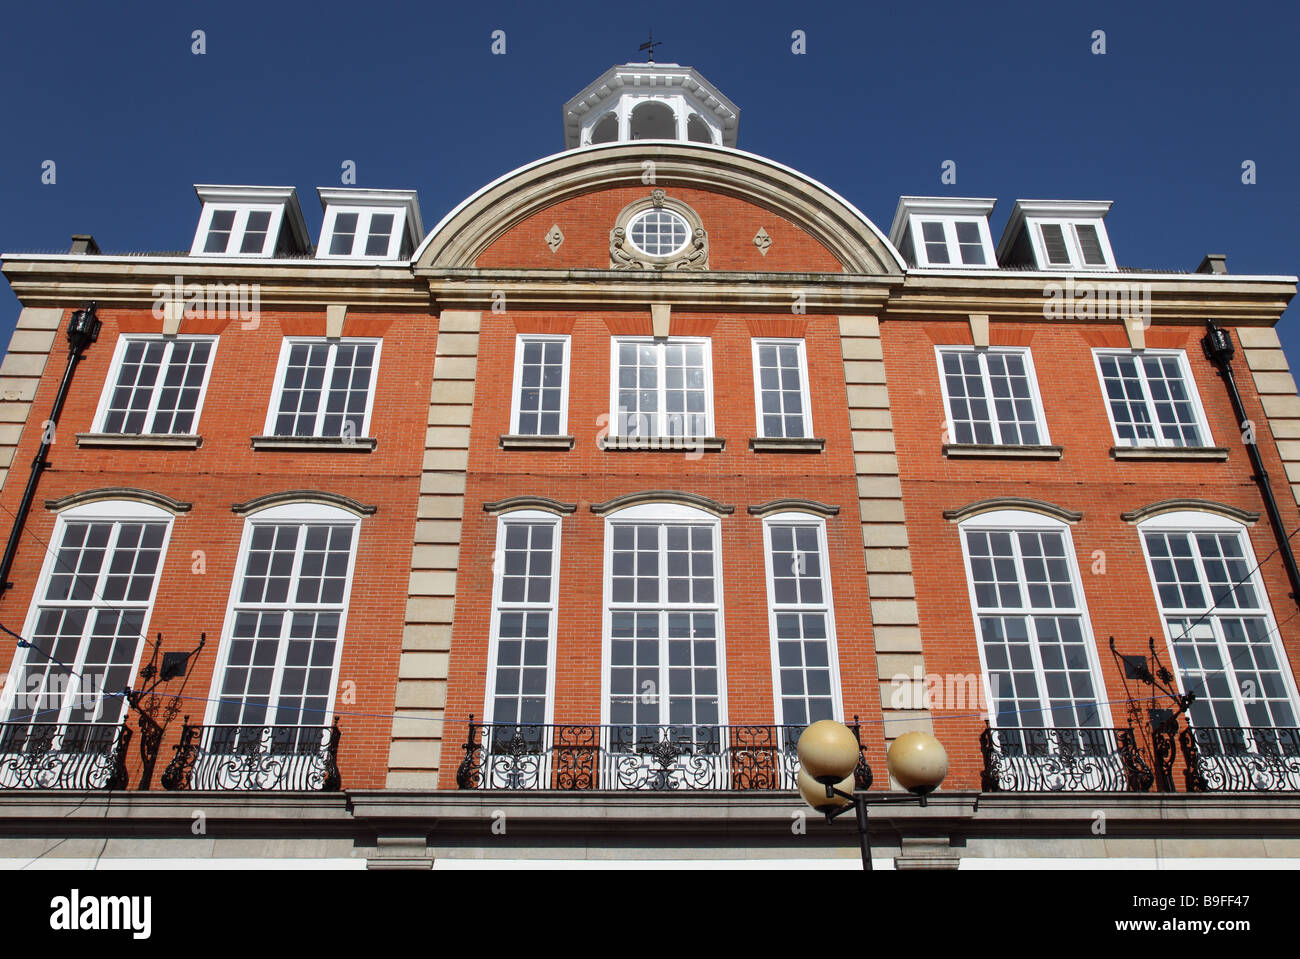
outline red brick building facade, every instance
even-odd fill
[[[0,710],[0,812],[16,837],[7,856],[106,855],[384,866],[609,858],[823,860],[854,856],[850,831],[805,820],[794,789],[797,733],[816,718],[854,723],[862,749],[857,788],[890,791],[885,750],[904,731],[930,731],[946,746],[951,771],[927,807],[888,807],[875,848],[901,867],[1034,859],[1299,858],[1295,595],[1286,534],[1300,526],[1300,404],[1274,329],[1296,278],[1229,275],[1215,256],[1187,275],[1121,268],[1105,231],[1106,202],[1018,201],[996,245],[985,199],[903,197],[888,236],[827,186],[735,147],[738,110],[694,70],[667,63],[616,66],[565,107],[567,150],[501,176],[424,231],[412,191],[321,189],[323,231],[313,245],[292,188],[198,186],[202,209],[190,254],[105,255],[85,236],[65,255],[7,254],[3,271],[24,307],[0,377],[1,506],[16,528],[0,623],[14,634]],[[1229,334],[1244,417],[1202,343],[1208,321]],[[94,319],[103,325],[67,368],[62,331]],[[1143,657],[1166,689],[1154,690],[1120,654]]]

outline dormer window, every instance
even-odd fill
[[[988,224],[988,215],[995,203],[991,199],[902,197],[899,204],[890,237],[910,265],[920,268],[987,268],[996,266]]]
[[[1104,268],[1109,265],[1107,255],[1103,249],[1097,223],[1084,223],[1038,221],[1036,225],[1043,254],[1043,264],[1050,266],[1060,266],[1076,268]]]
[[[422,237],[422,227],[414,191],[326,189],[318,189],[325,211],[317,257],[323,259],[406,259]]]
[[[1104,225],[1104,217],[1110,206],[1109,201],[1040,201],[1018,200],[998,248],[998,262],[1008,266],[1026,266],[1042,270],[1115,270],[1116,266]]]
[[[190,255],[216,256],[270,257],[287,253],[306,252],[310,247],[294,187],[218,186],[196,185],[195,190],[204,205]]]

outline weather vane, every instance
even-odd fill
[[[650,39],[646,42],[640,45],[639,51],[648,51],[648,63],[654,63],[654,47],[661,45],[662,41],[657,42],[653,40],[653,33],[651,29],[650,34]]]

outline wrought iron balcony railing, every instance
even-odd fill
[[[476,723],[471,715],[465,755],[456,775],[460,789],[524,790],[795,790],[798,767],[797,742],[804,727],[748,725],[637,725]],[[862,749],[855,777],[858,788],[869,788],[873,776]],[[858,735],[857,717],[850,727]]]
[[[125,756],[131,733],[125,724],[0,722],[0,788],[19,789],[120,789],[126,786]]]
[[[1192,727],[1181,730],[1179,740],[1186,763],[1186,784],[1189,791],[1300,791],[1300,727]]]
[[[1131,728],[992,728],[987,725],[979,740],[984,761],[982,788],[987,791],[1149,791],[1153,781],[1153,773],[1140,754]]]
[[[176,754],[160,779],[165,789],[261,791],[268,790],[337,791],[341,785],[337,756],[340,731],[337,722],[332,726],[191,725],[186,717]]]

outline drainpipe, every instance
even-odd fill
[[[1291,599],[1300,599],[1300,572],[1281,516],[1258,448],[1255,431],[1251,429],[1251,441],[1244,443],[1254,471],[1253,478],[1259,486],[1271,524],[1279,545],[1279,550],[1292,585]],[[1235,350],[1230,333],[1207,319],[1207,333],[1201,342],[1206,356],[1218,369],[1227,386],[1238,423],[1245,429],[1248,418],[1230,366]]]
[[[85,349],[97,340],[101,325],[96,313],[96,303],[91,301],[85,309],[74,311],[67,330],[69,353],[67,362],[50,417],[42,431],[42,440],[33,464],[0,565],[0,596],[14,585],[8,579],[21,534],[33,500],[41,473],[48,467],[48,452],[54,438],[54,432],[70,387],[75,368]]]

